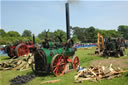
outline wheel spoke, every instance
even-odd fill
[[[61,62],[62,56],[59,56],[59,62]]]
[[[52,71],[55,72],[57,68],[57,67]]]
[[[56,75],[58,72],[58,67],[56,67]]]
[[[57,67],[55,66],[57,65],[53,66],[53,68]]]
[[[65,63],[61,63],[59,66],[65,65]]]

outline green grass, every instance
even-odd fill
[[[77,72],[76,71],[72,71],[74,72],[71,72],[59,77],[55,77],[51,74],[47,75],[48,76],[37,77],[31,81],[24,85],[128,85],[128,71],[127,73],[123,73],[121,77],[119,78],[115,78],[111,80],[102,80],[97,82],[85,81],[83,83],[77,84],[73,83],[74,81],[74,76],[75,76]],[[93,49],[83,50],[77,50],[76,54],[74,55],[79,56],[80,61],[80,65],[84,67],[90,66],[89,65],[89,64],[92,60],[103,59],[105,58],[97,56],[90,55],[87,53],[94,53],[95,48],[91,48]],[[31,71],[33,70],[21,71],[17,71],[12,70],[8,71],[0,71],[0,85],[10,85],[9,79],[10,80],[18,75],[25,75],[34,73]],[[57,79],[61,79],[61,81],[59,82],[47,84],[41,84],[41,82],[50,80],[54,80]],[[3,61],[7,61],[8,59],[8,57],[0,57],[0,60]],[[128,56],[123,56],[125,57],[120,57],[125,59],[128,58]],[[128,55],[128,49],[126,50],[127,52]]]

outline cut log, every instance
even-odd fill
[[[14,70],[20,69],[20,68],[26,64],[26,62],[25,61],[21,61],[23,62],[18,66],[13,69]]]
[[[79,76],[84,72],[82,71],[80,72],[74,77],[75,79],[76,80],[77,80]]]
[[[31,58],[29,59],[28,60],[28,64],[31,64],[33,59]]]
[[[96,72],[95,74],[91,69],[88,69],[92,74],[96,76]]]
[[[29,68],[29,64],[28,63],[26,64],[24,69],[28,69]]]
[[[59,79],[58,80],[54,80],[46,81],[41,82],[41,84],[52,83],[58,82],[62,80]]]
[[[17,63],[17,65],[20,65],[22,62],[22,60],[19,60]]]

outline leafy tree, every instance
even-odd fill
[[[46,30],[42,31],[39,35],[38,33],[38,38],[41,40],[48,39],[49,40],[50,39],[51,40],[54,36],[53,32],[46,32]],[[46,34],[47,34],[47,35],[46,36]]]
[[[0,35],[1,37],[5,37],[6,35],[6,31],[5,33],[4,29],[0,29]]]
[[[121,33],[122,37],[125,37],[123,38],[128,39],[128,26],[126,25],[121,25],[118,27],[118,31]]]
[[[60,38],[61,36],[62,41],[66,41],[66,33],[62,30],[56,30],[54,33],[55,37],[59,36]]]
[[[121,25],[118,27],[118,31],[124,33],[128,31],[128,26],[126,25]]]
[[[66,39],[66,33],[62,30],[57,30],[53,32],[48,32],[47,35],[48,33],[47,38],[48,39],[52,41],[57,41],[59,40],[55,37],[60,36],[64,42]],[[38,33],[38,38],[42,40],[44,40],[46,37],[46,31],[42,31],[39,35]]]
[[[29,30],[24,30],[24,32],[22,34],[23,37],[32,37],[32,32]]]
[[[38,38],[40,38],[42,40],[45,38],[46,34],[45,30],[44,32],[43,30],[39,35],[38,33]]]
[[[79,42],[80,41],[77,36],[74,35],[72,39],[73,39],[74,42]]]
[[[20,34],[18,32],[14,31],[10,31],[6,34],[10,37],[20,37]]]
[[[96,29],[95,28],[91,26],[92,27],[86,28],[86,32],[88,36],[89,39],[92,39],[91,41],[93,41],[93,39],[98,38],[97,37]]]
[[[72,28],[74,32],[73,33],[74,35],[78,37],[78,39],[82,42],[96,42],[97,40],[97,33],[98,33],[102,34],[104,38],[112,37],[116,37],[115,38],[120,36],[120,33],[118,31],[114,30],[103,30],[97,29],[91,26],[92,27],[86,28],[74,27]]]
[[[87,37],[86,35],[89,33],[87,33],[85,28],[75,27],[72,28],[73,32],[73,36],[76,36],[80,41],[84,42]]]
[[[98,33],[103,34],[101,35],[105,38],[114,37],[115,38],[120,36],[120,33],[118,31],[114,30],[99,30],[98,28],[97,33],[100,32]]]
[[[84,28],[76,27],[71,28],[73,29],[73,35],[76,36],[77,36],[78,40],[80,40],[82,42],[94,42],[97,36],[95,35],[97,35],[96,30],[94,27]]]

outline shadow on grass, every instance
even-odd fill
[[[126,77],[128,77],[128,73],[127,72]]]
[[[28,75],[34,75],[38,77],[44,77],[48,76],[55,77],[52,73],[46,73],[36,74],[32,71],[25,74]]]

